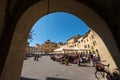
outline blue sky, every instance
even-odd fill
[[[37,21],[34,25],[31,30],[34,32],[32,33],[36,35],[33,35],[33,40],[31,43],[28,39],[28,42],[30,42],[30,46],[32,46],[36,44],[42,44],[48,39],[49,39],[53,42],[66,42],[67,40],[68,39],[78,34],[83,35],[87,32],[89,31],[89,27],[79,18],[69,13],[61,12],[55,12],[57,13],[52,13],[44,16]]]

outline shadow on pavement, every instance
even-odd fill
[[[28,78],[24,77],[20,77],[20,80],[39,80],[37,79]]]
[[[91,66],[84,64],[82,64],[78,67],[91,67]]]
[[[46,80],[71,80],[69,79],[65,79],[59,78],[47,77]]]

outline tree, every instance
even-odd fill
[[[33,35],[35,35],[34,32],[34,30],[31,30],[29,33],[28,37],[28,41],[31,42],[33,41]]]

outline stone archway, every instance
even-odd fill
[[[28,34],[30,30],[36,21],[40,18],[45,15],[47,15],[48,8],[47,4],[47,0],[42,0],[32,6],[27,10],[25,11],[19,20],[16,26],[16,27],[13,38],[11,44],[7,59],[6,60],[5,65],[3,71],[3,72],[0,79],[3,80],[18,80],[20,76],[23,60],[28,37]],[[56,12],[67,12],[75,15],[80,18],[100,36],[106,45],[111,54],[112,58],[109,58],[109,60],[113,62],[113,68],[116,67],[116,63],[118,65],[120,65],[119,60],[119,52],[115,42],[111,33],[108,27],[105,23],[96,13],[86,6],[77,2],[73,0],[69,3],[69,0],[52,0],[49,5],[49,13]],[[114,61],[116,62],[114,65]],[[109,40],[108,38],[109,36]]]

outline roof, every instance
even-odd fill
[[[82,36],[78,35],[80,34],[76,35],[68,39],[67,41],[76,37],[79,38]]]

